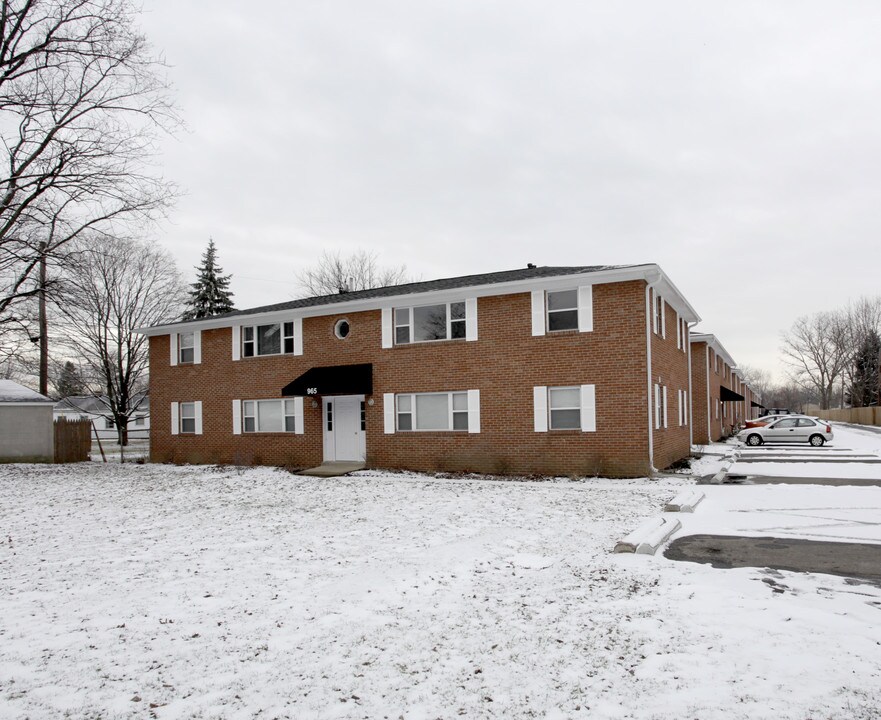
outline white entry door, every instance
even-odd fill
[[[364,396],[324,397],[324,461],[363,461],[366,457],[366,435],[364,427],[363,410]]]

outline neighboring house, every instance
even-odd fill
[[[690,455],[689,326],[700,318],[657,264],[632,266],[539,267],[416,283],[293,301],[200,320],[142,329],[150,338],[150,394],[156,415],[151,426],[151,459],[158,462],[241,463],[311,466],[334,460],[361,460],[370,467],[503,473],[640,476]]]
[[[0,462],[54,462],[54,434],[52,408],[54,403],[51,399],[10,380],[0,380]]]
[[[92,396],[72,396],[59,401],[54,405],[54,418],[64,417],[68,419],[87,419],[93,422],[93,426],[100,439],[112,442],[117,441],[118,435],[114,421],[108,418],[109,409],[105,398]],[[128,425],[128,439],[149,439],[150,418],[149,395],[145,393],[137,396],[135,410]]]
[[[714,334],[694,333],[691,337],[691,351],[692,361],[691,372],[693,396],[693,443],[705,444],[731,435],[752,410],[747,408],[743,380],[735,370],[736,363]]]

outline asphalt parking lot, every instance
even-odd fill
[[[749,567],[838,575],[881,585],[881,431],[850,426],[836,426],[834,442],[820,448],[788,444],[768,444],[757,447],[731,445],[731,460],[721,486],[702,486],[707,496],[693,515],[681,514],[682,527],[663,554],[670,559],[708,564],[720,568]]]

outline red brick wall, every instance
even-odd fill
[[[677,348],[676,311],[665,302],[666,337],[652,332],[652,387],[656,383],[667,387],[667,428],[664,427],[662,413],[660,429],[654,429],[654,415],[652,421],[654,444],[654,463],[656,468],[663,469],[680,459],[688,456],[690,452],[690,439],[688,423],[679,427],[678,398],[678,390],[689,390],[687,349]]]
[[[708,444],[710,440],[708,432],[707,415],[708,410],[707,393],[707,355],[708,351],[707,344],[703,342],[696,342],[691,345],[692,357],[692,404],[694,433],[693,440],[695,444]]]
[[[306,467],[321,464],[323,454],[322,411],[305,398],[305,434],[232,434],[232,399],[278,398],[282,387],[313,366],[373,362],[375,403],[366,412],[367,463],[372,467],[507,473],[634,476],[648,472],[645,328],[645,285],[643,281],[594,285],[594,331],[589,333],[567,332],[531,337],[531,301],[528,293],[478,299],[478,342],[458,340],[381,349],[381,314],[379,310],[303,319],[303,354],[231,360],[231,329],[202,331],[202,364],[170,367],[168,336],[151,337],[151,456],[154,461],[209,463],[256,463]],[[453,391],[479,389],[481,393],[481,433],[452,432],[384,433],[382,393]],[[596,384],[597,432],[563,431],[533,432],[533,386],[577,385]],[[170,435],[170,402],[203,401],[203,435]],[[688,454],[687,441],[661,439],[663,460]],[[351,322],[351,334],[343,341],[333,336],[334,323],[344,316]],[[665,350],[660,348],[657,368],[664,373]],[[675,391],[672,406],[675,426]]]

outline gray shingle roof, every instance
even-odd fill
[[[597,266],[551,267],[547,266],[522,268],[513,270],[463,276],[403,284],[337,294],[304,298],[271,305],[239,310],[211,317],[215,319],[305,308],[358,300],[390,297],[510,282],[529,279],[561,276],[629,267],[635,267],[631,265]]]

